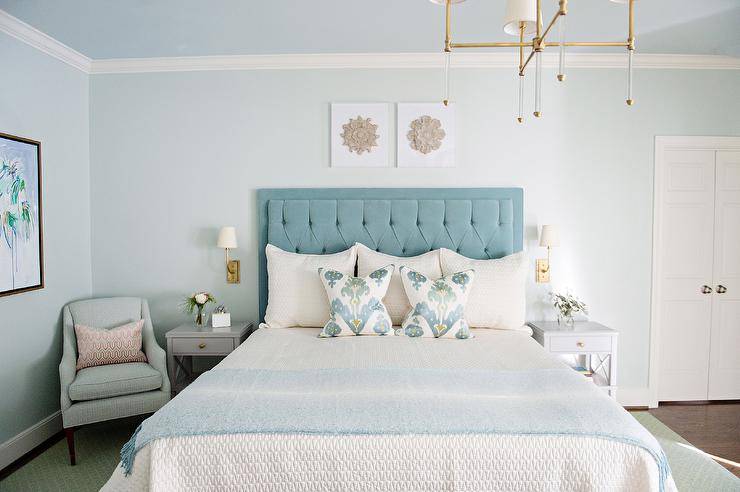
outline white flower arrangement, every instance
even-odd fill
[[[588,315],[587,305],[575,296],[569,293],[562,294],[554,292],[550,292],[551,301],[553,305],[558,311],[558,321],[564,320],[566,324],[573,324],[573,318],[574,314],[581,312]]]
[[[202,326],[204,324],[203,311],[206,305],[210,302],[216,303],[213,295],[208,292],[197,292],[186,298],[183,303],[183,310],[189,314],[193,314],[196,310],[197,312],[195,323]]]

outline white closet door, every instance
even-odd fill
[[[712,400],[717,399],[740,399],[740,151],[717,151],[716,156],[715,237],[714,254],[714,274],[710,362],[708,398]]]
[[[661,188],[656,199],[661,200],[658,235],[661,246],[658,271],[660,287],[658,305],[661,328],[658,391],[658,400],[707,400],[710,345],[710,334],[713,294],[701,292],[704,285],[713,290],[713,256],[715,184],[715,150],[666,150],[663,157]]]

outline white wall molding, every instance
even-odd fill
[[[62,43],[2,10],[0,10],[0,31],[5,33],[61,61],[86,73],[90,73],[91,65],[91,59]]]
[[[443,53],[347,53],[343,54],[305,54],[180,57],[93,60],[90,72],[94,74],[162,72],[225,70],[279,70],[302,69],[359,69],[404,68],[440,68],[443,64]],[[740,58],[708,55],[636,54],[634,67],[642,69],[740,69]],[[518,63],[518,54],[511,52],[468,52],[453,52],[451,65],[455,68],[507,68],[515,70]],[[568,53],[567,68],[594,68],[605,69],[626,67],[626,53]],[[546,53],[543,61],[545,67],[555,67],[557,63],[557,54]]]
[[[35,448],[58,432],[62,430],[62,423],[61,410],[56,412],[13,437],[0,445],[0,471],[21,457]]]
[[[223,70],[267,70],[322,69],[440,68],[443,64],[442,53],[356,53],[256,55],[103,59],[93,60],[0,9],[0,31],[12,36],[33,47],[86,73],[95,74],[165,72]],[[637,52],[634,67],[642,69],[740,69],[740,58],[713,55],[641,54]],[[452,66],[459,68],[507,68],[515,70],[518,63],[517,53],[508,51],[492,52],[470,51],[456,51],[452,57]],[[567,68],[624,68],[626,64],[626,54],[622,52],[598,53],[583,53],[573,52],[567,54]],[[557,63],[557,54],[552,52],[544,54],[544,67],[555,67]]]

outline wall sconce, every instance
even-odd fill
[[[560,245],[559,234],[556,226],[552,225],[543,225],[540,236],[540,241],[539,246],[547,248],[547,259],[536,259],[536,283],[550,283],[550,248],[555,247]]]
[[[218,248],[223,248],[225,252],[227,275],[226,274],[227,283],[233,284],[236,283],[240,283],[240,260],[230,260],[229,255],[229,249],[233,249],[237,247],[236,232],[234,226],[228,226],[220,228],[217,244]]]

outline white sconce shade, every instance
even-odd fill
[[[448,0],[429,0],[433,3],[440,5],[446,5],[447,1]],[[453,4],[461,3],[466,0],[451,0],[450,3]]]
[[[231,226],[221,227],[219,234],[217,244],[218,248],[225,248],[232,249],[237,248],[237,243],[235,227]]]
[[[551,225],[543,225],[540,236],[540,247],[556,247],[560,245],[560,240],[558,231],[557,226]]]
[[[530,34],[536,32],[537,15],[536,0],[507,0],[503,29],[505,33],[517,36],[520,34],[520,23],[525,22],[525,34]]]

